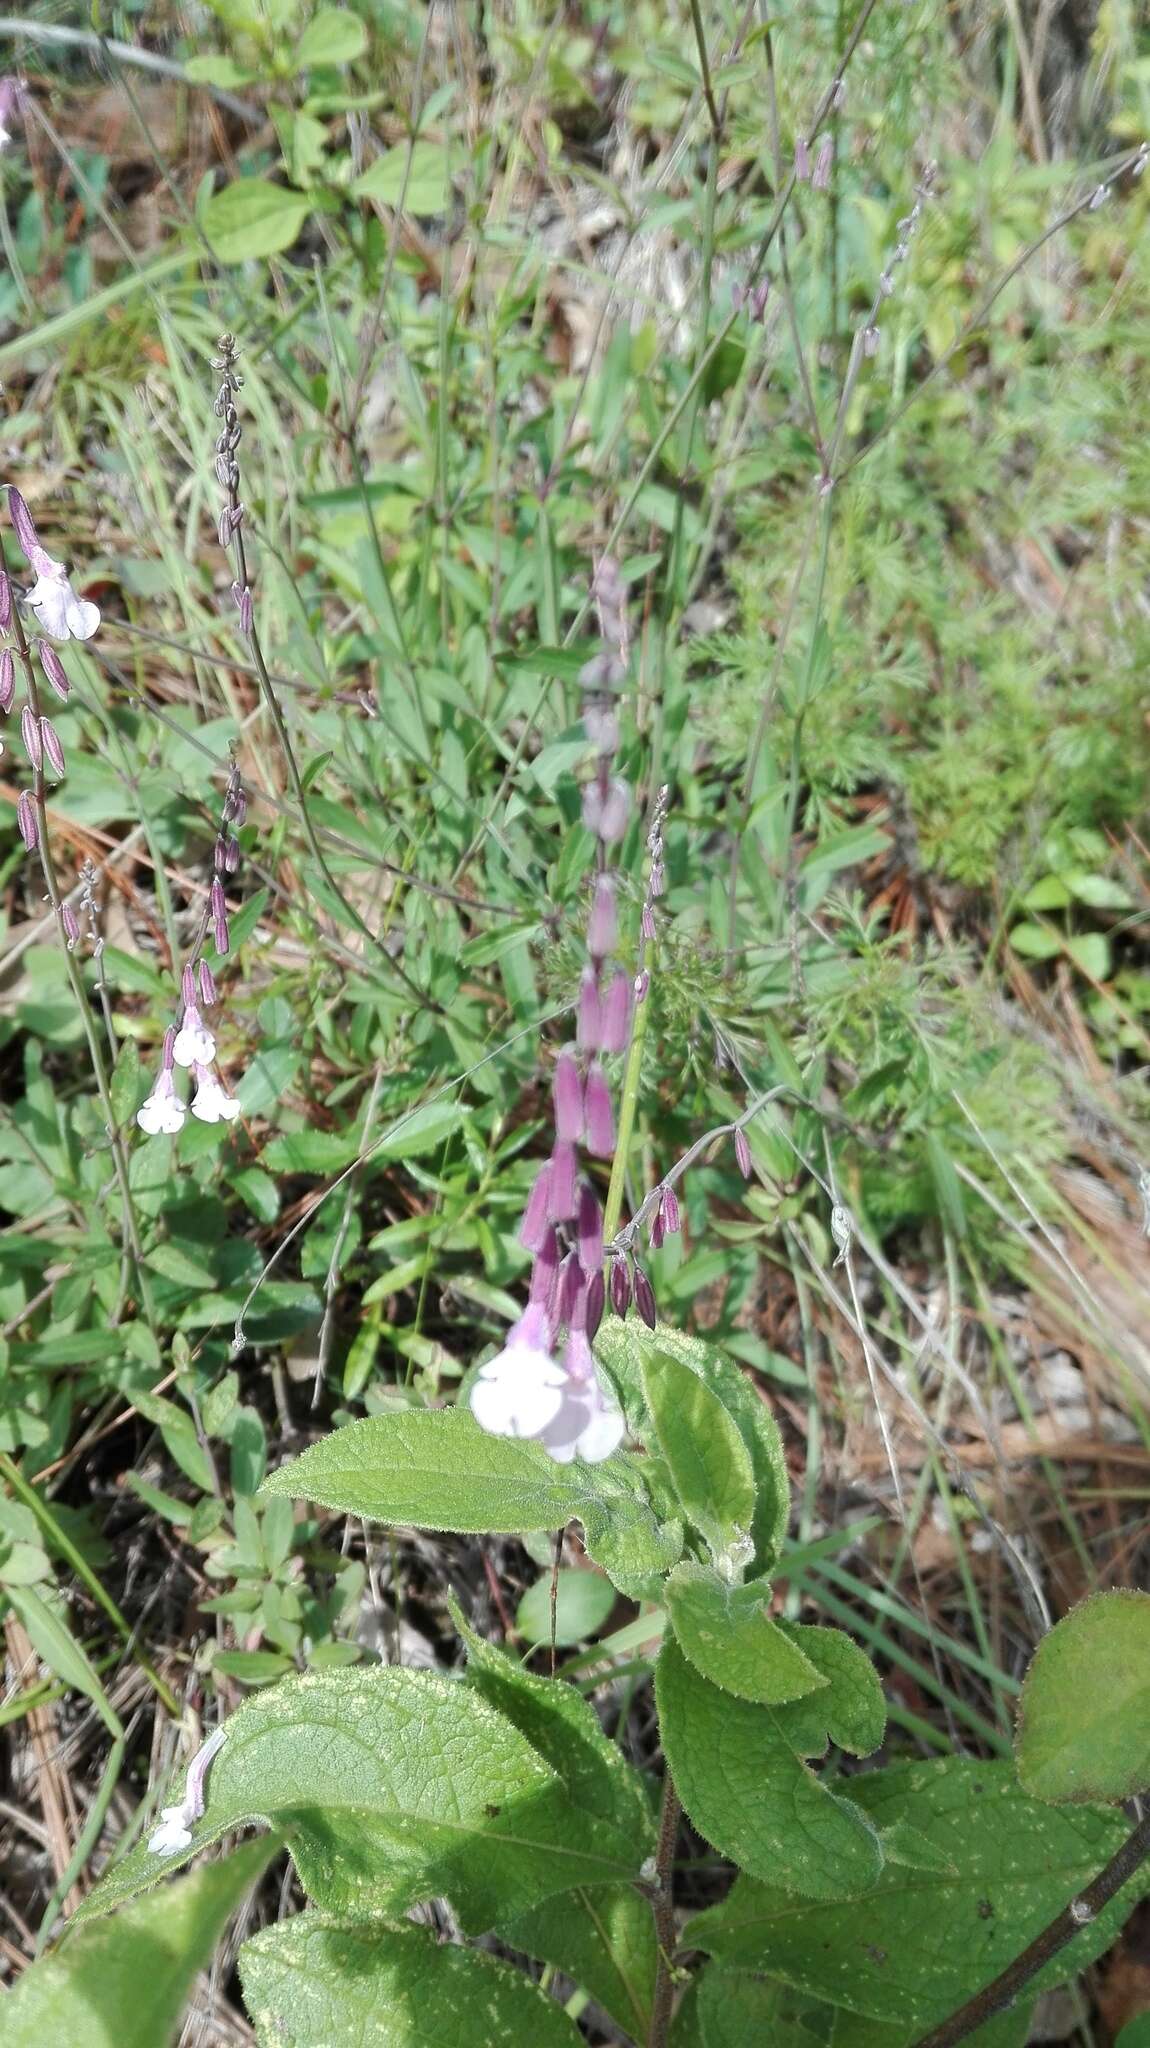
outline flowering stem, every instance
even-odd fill
[[[650,999],[649,989],[643,999],[637,1002],[624,1075],[615,1149],[604,1214],[603,1229],[604,1239],[609,1242],[616,1233],[622,1208],[628,1153],[637,1109],[642,1058]]]

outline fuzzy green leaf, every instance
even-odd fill
[[[4,2048],[124,2048],[163,2048],[172,2040],[196,1974],[208,1964],[228,1919],[280,1847],[275,1839],[249,1843],[224,1861],[207,1864],[184,1879],[132,1904],[111,1919],[79,1929],[61,1950],[45,1957],[23,1973],[11,1993],[0,2000]]]
[[[579,1644],[591,1637],[603,1626],[615,1605],[617,1596],[614,1586],[602,1575],[584,1570],[560,1569],[555,1582],[555,1643],[561,1647]],[[546,1572],[523,1596],[516,1613],[516,1626],[527,1641],[538,1644],[549,1644],[552,1639],[552,1574]]]
[[[248,1698],[227,1722],[228,1738],[211,1766],[206,1813],[195,1827],[190,1848],[163,1859],[138,1846],[99,1884],[80,1910],[84,1917],[99,1913],[153,1885],[161,1875],[228,1830],[262,1822],[284,1832],[305,1890],[323,1909],[362,1918],[364,1911],[400,1913],[430,1896],[448,1896],[469,1932],[488,1928],[498,1918],[573,1884],[627,1880],[645,1853],[636,1833],[577,1808],[560,1778],[524,1736],[470,1685],[427,1672],[376,1668],[304,1673]]]
[[[734,1422],[720,1398],[695,1372],[668,1352],[654,1349],[645,1352],[642,1363],[644,1391],[658,1441],[686,1517],[702,1532],[716,1557],[730,1552],[733,1546],[748,1544],[755,1503],[754,1475],[749,1453]]]
[[[1058,1623],[1040,1643],[1024,1682],[1016,1749],[1019,1778],[1026,1792],[1053,1802],[1122,1801],[1150,1788],[1150,1594],[1131,1591],[1110,1591],[1088,1598]]]
[[[625,1321],[608,1315],[596,1336],[596,1355],[613,1378],[633,1432],[649,1444],[655,1431],[644,1393],[642,1363],[649,1351],[658,1350],[690,1368],[718,1397],[733,1420],[752,1461],[756,1500],[750,1533],[756,1546],[750,1572],[757,1577],[770,1569],[780,1555],[789,1515],[789,1488],[783,1444],[777,1424],[747,1376],[716,1349],[697,1337],[662,1324],[651,1334],[632,1317]]]
[[[825,1688],[776,1709],[778,1727],[798,1753],[806,1757],[824,1755],[829,1741],[859,1758],[872,1754],[882,1742],[886,1724],[886,1709],[880,1678],[865,1653],[841,1629],[779,1621],[776,1625],[825,1680]]]
[[[321,7],[304,29],[296,49],[295,63],[301,69],[319,65],[337,66],[351,62],[363,54],[368,38],[365,23],[347,7]]]
[[[795,1642],[769,1618],[761,1584],[732,1586],[715,1571],[700,1564],[685,1561],[677,1566],[666,1583],[666,1599],[675,1637],[691,1663],[713,1683],[742,1698],[770,1705],[796,1699],[828,1683]]]
[[[439,1941],[429,1930],[408,1925],[351,1925],[310,1912],[264,1929],[240,1948],[239,1967],[244,1996],[262,2048],[342,2048],[431,2048],[431,2044],[450,2042],[452,2048],[578,2048],[581,2036],[561,2007],[521,1973],[483,1953]]]
[[[307,196],[259,178],[244,178],[230,184],[208,199],[202,212],[202,225],[218,262],[236,264],[281,253],[297,239],[311,207]]]
[[[822,1784],[798,1757],[779,1724],[782,1711],[740,1700],[712,1685],[688,1663],[674,1643],[664,1643],[655,1672],[662,1744],[687,1814],[704,1837],[743,1868],[786,1885],[789,1891],[808,1898],[842,1899],[873,1887],[883,1865],[878,1834],[859,1808]]]
[[[723,1904],[694,1918],[683,1938],[734,1967],[764,1972],[857,2013],[922,2027],[932,2024],[993,1978],[1105,1864],[1129,1831],[1124,1817],[1098,1808],[1057,1809],[1033,1800],[1019,1788],[1011,1764],[950,1760],[902,1765],[851,1779],[851,1795],[883,1831],[906,1821],[939,1850],[957,1875],[916,1870],[910,1879],[902,1863],[888,1863],[866,1897],[830,1903],[800,1901],[777,1884],[741,1877]],[[1137,1898],[1150,1888],[1146,1869],[1034,1980],[1035,1991],[1064,1980],[1107,1949]]]
[[[500,1937],[508,1946],[557,1967],[590,1993],[635,2041],[647,2040],[659,1956],[650,1902],[631,1886],[580,1888],[547,1901],[499,1928]]]

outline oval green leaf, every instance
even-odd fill
[[[707,1566],[683,1561],[669,1577],[666,1587],[667,1605],[676,1639],[691,1663],[713,1683],[741,1698],[769,1705],[795,1700],[828,1683],[801,1648],[768,1617],[762,1584],[733,1586]]]
[[[651,1349],[642,1359],[643,1385],[658,1440],[686,1517],[701,1531],[716,1557],[744,1544],[750,1548],[750,1533],[755,1507],[755,1483],[751,1457],[735,1423],[720,1398],[690,1367],[665,1350]]]
[[[1150,1594],[1114,1590],[1090,1597],[1064,1618],[1040,1643],[1023,1686],[1016,1749],[1019,1780],[1030,1795],[1056,1803],[1087,1801],[1120,1802],[1150,1788]]]
[[[578,1645],[591,1637],[604,1625],[616,1602],[616,1590],[609,1580],[597,1573],[575,1569],[561,1569],[557,1575],[554,1642],[560,1646]],[[547,1572],[530,1588],[520,1601],[515,1623],[527,1641],[536,1644],[550,1643],[552,1639],[552,1574]]]
[[[237,180],[207,200],[202,216],[202,226],[217,259],[225,265],[276,255],[289,247],[297,239],[311,206],[306,196],[260,178]]]

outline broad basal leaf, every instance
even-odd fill
[[[883,1860],[877,1832],[857,1805],[828,1789],[801,1760],[779,1727],[780,1710],[752,1704],[719,1690],[691,1666],[674,1643],[664,1643],[655,1672],[662,1744],[686,1812],[700,1834],[744,1869],[772,1879],[806,1898],[843,1899],[869,1889],[878,1877]]]
[[[558,1776],[516,1728],[469,1685],[421,1670],[346,1670],[296,1676],[246,1700],[227,1723],[227,1738],[210,1769],[207,1808],[188,1850],[164,1859],[139,1846],[100,1883],[80,1911],[95,1914],[146,1888],[206,1843],[239,1826],[265,1822],[284,1834],[308,1896],[326,1910],[361,1917],[365,1911],[398,1913],[431,1896],[448,1896],[468,1931],[486,1928],[508,1913],[575,1884],[623,1880],[633,1875],[645,1851],[633,1833],[575,1807]]]
[[[713,1569],[684,1560],[672,1572],[666,1583],[665,1597],[676,1639],[690,1662],[716,1685],[745,1699],[770,1704],[793,1700],[827,1685],[827,1681],[790,1635],[774,1624],[768,1615],[762,1583],[733,1586]]]
[[[756,1548],[748,1576],[761,1576],[777,1561],[786,1532],[789,1510],[789,1486],[781,1435],[773,1417],[746,1375],[705,1341],[661,1323],[652,1334],[633,1319],[624,1320],[608,1315],[596,1335],[596,1354],[613,1378],[632,1429],[649,1444],[654,1428],[643,1388],[642,1359],[656,1349],[690,1368],[719,1398],[734,1421],[751,1459],[756,1497],[750,1533]]]
[[[725,1903],[696,1917],[683,1938],[734,1966],[761,1971],[858,2013],[924,2028],[940,2019],[999,1973],[1106,1863],[1129,1831],[1123,1816],[1097,1807],[1054,1808],[1032,1799],[1019,1787],[1011,1764],[953,1760],[900,1766],[851,1779],[851,1796],[884,1831],[904,1821],[937,1846],[957,1876],[888,1864],[867,1896],[829,1904],[799,1900],[776,1884],[740,1877]],[[1135,1902],[1150,1886],[1146,1869],[1034,1979],[1034,1990],[1065,1980],[1108,1947]]]
[[[409,1925],[348,1925],[312,1911],[264,1929],[240,1948],[240,1980],[261,2048],[420,2048],[448,2042],[452,2048],[577,2048],[582,2036],[560,2006],[520,1972],[477,1951],[438,1941],[431,1931]]]
[[[700,1973],[697,1990],[697,2019],[703,2048],[752,2048],[752,2044],[770,2044],[770,2048],[830,2048],[836,2015],[833,2008],[814,2001],[787,1984],[728,1969],[712,1962]]]
[[[499,1936],[507,1945],[558,1968],[591,1994],[635,2041],[644,2042],[648,2036],[657,1967],[658,1951],[650,1902],[631,1886],[582,1888],[547,1901],[500,1927]]]
[[[62,1950],[46,1956],[21,1974],[12,1993],[0,1998],[0,2033],[6,2048],[164,2048],[173,2038],[196,1975],[208,1964],[226,1923],[280,1846],[273,1838],[249,1844],[224,1861],[208,1864],[159,1892],[136,1901],[111,1919],[79,1929]]]
[[[1150,1788],[1150,1594],[1114,1590],[1089,1597],[1063,1619],[1040,1643],[1023,1686],[1016,1750],[1019,1779],[1028,1792],[1046,1801],[1121,1801]]]

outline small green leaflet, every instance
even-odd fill
[[[690,1662],[714,1684],[745,1699],[771,1705],[792,1700],[828,1684],[826,1679],[786,1632],[774,1624],[767,1614],[764,1588],[759,1582],[738,1586],[729,1584],[715,1570],[686,1560],[675,1567],[666,1583],[666,1601],[676,1639]]]
[[[742,1546],[750,1553],[750,1532],[755,1506],[755,1486],[751,1457],[733,1420],[719,1396],[690,1367],[667,1352],[652,1348],[644,1351],[642,1365],[644,1391],[657,1437],[686,1518],[703,1534],[715,1558],[728,1556]]]

